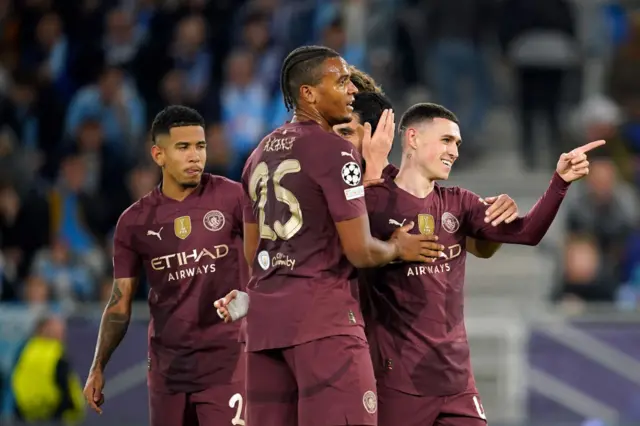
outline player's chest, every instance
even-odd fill
[[[437,236],[437,242],[445,246],[445,254],[449,258],[456,258],[466,247],[466,238],[461,225],[462,218],[459,209],[447,209],[435,202],[433,206],[389,209],[383,213],[377,213],[369,217],[373,235],[386,241],[399,228],[413,222],[414,226],[409,232],[413,234],[421,234],[427,236]]]
[[[153,217],[148,218],[148,223],[138,225],[136,239],[139,251],[146,254],[145,258],[153,263],[169,263],[184,264],[193,262],[197,263],[206,258],[217,258],[225,256],[237,239],[237,219],[229,212],[223,209],[195,207],[187,209],[170,209],[158,210]]]

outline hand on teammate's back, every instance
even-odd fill
[[[518,218],[519,214],[518,207],[515,201],[506,194],[500,194],[502,195],[482,198],[479,201],[489,206],[486,212],[485,223],[491,223],[491,225],[495,227],[502,223],[506,223],[507,224]]]
[[[589,174],[589,164],[587,156],[587,152],[606,144],[606,140],[598,140],[586,144],[571,151],[571,152],[561,155],[557,165],[556,173],[566,182],[572,182],[580,179]]]
[[[398,246],[399,258],[405,261],[416,262],[433,262],[437,259],[444,256],[444,246],[440,244],[436,243],[438,237],[434,235],[410,234],[408,233],[414,226],[414,222],[410,223],[398,228],[392,235],[389,241],[394,243]]]
[[[102,414],[102,409],[100,408],[104,402],[104,396],[103,392],[104,384],[104,380],[103,371],[96,369],[92,369],[90,372],[85,385],[83,393],[89,407],[99,414]]]

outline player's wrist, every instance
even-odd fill
[[[102,365],[102,363],[95,361],[94,362],[90,368],[90,373],[102,373],[104,370],[104,365]]]
[[[364,173],[363,180],[364,182],[377,180],[381,179],[384,168],[377,165],[370,165],[368,162]]]
[[[387,242],[392,245],[392,257],[391,261],[398,259],[401,257],[401,248],[398,240],[397,237],[394,237]]]
[[[567,181],[556,171],[553,176],[551,180],[550,186],[553,188],[558,190],[562,192],[567,190],[571,183],[571,181]]]

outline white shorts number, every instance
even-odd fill
[[[231,424],[235,426],[245,426],[245,421],[241,418],[243,409],[243,399],[241,393],[236,393],[230,398],[229,403],[230,408],[236,408],[236,412],[234,416],[231,420]]]
[[[483,407],[477,396],[473,396],[473,401],[476,408],[478,414],[481,419],[486,420],[486,415]]]

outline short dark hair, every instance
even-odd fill
[[[389,99],[384,94],[375,92],[364,92],[362,93],[357,93],[352,104],[354,110],[353,112],[359,116],[361,125],[367,122],[372,126],[372,134],[376,129],[379,121],[382,114],[385,109],[392,109],[392,105]]]
[[[319,83],[322,77],[319,68],[325,60],[341,56],[335,50],[322,46],[302,46],[292,51],[285,59],[282,66],[280,82],[286,108],[290,111],[297,107],[298,99],[298,90],[301,85],[315,85]]]
[[[459,120],[455,114],[446,108],[444,106],[432,103],[419,103],[410,107],[402,116],[399,125],[399,132],[404,132],[409,127],[424,121],[431,121],[436,118],[440,118],[452,121],[457,124],[459,124]]]
[[[356,87],[360,93],[364,92],[368,92],[383,93],[382,88],[378,86],[374,79],[370,75],[359,69],[354,66],[349,66],[350,74],[351,72],[350,80]]]
[[[165,108],[156,115],[152,124],[151,131],[151,135],[153,143],[156,144],[158,135],[166,135],[170,133],[171,128],[189,126],[198,126],[205,127],[205,119],[194,109],[186,106],[178,105],[172,105]]]

